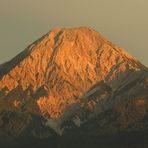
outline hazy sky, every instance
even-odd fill
[[[86,26],[91,27],[102,33],[107,38],[111,41],[124,48],[130,53],[139,59],[143,63],[148,66],[147,43],[148,45],[148,0],[0,0],[0,63],[4,62],[10,59],[25,48],[28,45],[46,33],[51,29],[57,27],[71,27]]]

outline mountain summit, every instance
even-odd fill
[[[22,139],[28,141],[32,139],[35,141],[47,139],[51,139],[54,137],[61,137],[73,135],[77,137],[110,135],[117,133],[122,133],[140,131],[147,129],[148,109],[148,95],[147,91],[148,87],[148,69],[137,60],[122,49],[113,44],[106,39],[99,33],[92,29],[84,27],[79,28],[63,29],[58,28],[52,30],[41,38],[29,46],[22,52],[8,62],[0,65],[0,136],[2,140],[9,141],[13,141],[17,139]]]

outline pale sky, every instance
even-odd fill
[[[148,67],[147,43],[148,45],[148,0],[0,0],[0,63],[6,62],[12,58],[17,54],[25,49],[31,43],[39,38],[53,28],[62,27],[74,27],[85,26],[93,28],[100,32],[107,38],[114,43],[123,48],[138,59],[144,64]]]

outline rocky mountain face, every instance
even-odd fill
[[[113,44],[106,39],[99,33],[92,29],[84,27],[79,28],[69,29],[56,29],[52,30],[41,38],[29,46],[22,52],[8,62],[0,65],[0,138],[0,143],[21,140],[29,143],[47,139],[49,142],[58,137],[71,137],[69,136],[82,137],[112,135],[123,133],[128,133],[146,131],[148,127],[148,69],[133,57],[128,54],[122,49]]]

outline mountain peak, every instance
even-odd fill
[[[80,27],[76,28],[57,28],[53,29],[46,34],[42,37],[27,47],[24,51],[19,54],[14,58],[11,61],[7,62],[0,67],[0,78],[2,78],[5,73],[6,73],[13,68],[30,55],[34,53],[32,52],[43,52],[45,49],[46,48],[50,54],[56,50],[52,50],[57,46],[64,45],[61,43],[67,44],[70,48],[67,47],[67,50],[70,50],[73,43],[76,46],[81,46],[80,49],[82,51],[81,47],[83,47],[91,53],[91,49],[93,53],[97,48],[97,50],[102,46],[107,46],[105,52],[111,52],[109,48],[108,50],[109,47],[116,52],[118,52],[119,55],[120,53],[122,57],[124,56],[128,59],[132,61],[135,61],[135,63],[138,63],[143,67],[135,58],[128,54],[122,49],[113,44],[106,39],[98,32],[88,27]],[[42,45],[42,49],[41,47]]]
[[[35,76],[37,73],[44,74],[44,78],[47,78],[49,72],[47,72],[51,67],[55,67],[60,68],[61,71],[67,75],[69,75],[70,79],[77,73],[82,80],[83,81],[87,79],[91,82],[98,80],[105,80],[106,76],[113,71],[119,73],[124,71],[128,69],[133,69],[137,70],[141,69],[145,69],[145,67],[133,57],[128,54],[122,49],[113,44],[105,39],[101,34],[92,29],[85,27],[81,27],[79,28],[57,28],[52,30],[41,38],[29,46],[22,52],[10,61],[4,64],[0,68],[0,77],[2,80],[6,77],[11,77],[7,75],[11,75],[17,71],[17,75],[19,73],[21,68],[24,74],[25,73],[32,69],[27,75],[34,74],[32,82],[35,81]],[[19,74],[16,78],[16,82],[23,78]],[[112,70],[114,66],[116,70]]]
[[[41,38],[29,46],[22,52],[10,61],[4,64],[0,68],[0,74],[1,78],[0,85],[0,89],[6,88],[10,91],[15,88],[20,84],[23,90],[27,89],[28,85],[31,85],[33,90],[35,91],[43,85],[48,85],[48,87],[54,87],[57,85],[56,89],[60,87],[66,87],[65,91],[70,88],[73,89],[74,94],[68,93],[68,97],[72,97],[71,95],[79,96],[79,93],[84,93],[90,87],[97,82],[102,80],[108,82],[112,80],[119,74],[128,71],[135,71],[145,69],[145,67],[133,57],[129,55],[123,50],[105,39],[101,34],[92,29],[85,27],[78,28],[57,28],[52,30]],[[62,82],[56,82],[56,78],[61,79]],[[111,87],[117,87],[118,85],[116,86]]]
[[[0,107],[2,112],[16,112],[19,114],[32,114],[36,116],[42,117],[48,121],[47,124],[58,133],[61,133],[61,125],[72,116],[78,114],[78,112],[89,111],[89,113],[95,110],[95,113],[90,115],[91,119],[96,113],[96,109],[95,106],[99,105],[100,101],[112,100],[116,96],[115,93],[119,94],[123,89],[126,89],[135,84],[134,93],[140,87],[136,86],[141,82],[140,89],[144,86],[143,91],[146,87],[145,79],[147,72],[147,68],[140,63],[140,62],[130,55],[126,53],[123,49],[113,44],[106,39],[98,32],[90,28],[84,27],[78,28],[58,28],[54,29],[30,45],[22,52],[8,62],[0,65]],[[101,109],[106,107],[105,102],[99,106],[97,110],[97,114],[99,114]],[[81,121],[79,116],[79,121],[77,120],[75,124],[78,125],[82,122],[82,123],[88,120]],[[138,79],[142,80],[138,84],[134,82]],[[128,97],[130,96],[133,91],[132,89]]]

